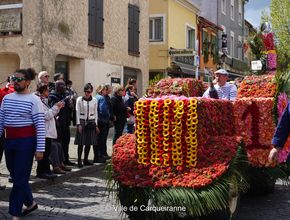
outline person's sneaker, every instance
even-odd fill
[[[6,186],[4,185],[0,185],[0,190],[5,190],[6,188]]]

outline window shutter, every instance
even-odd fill
[[[96,43],[102,45],[103,45],[103,24],[104,20],[103,13],[103,0],[96,0]]]
[[[134,17],[134,6],[130,4],[129,3],[128,10],[128,51],[130,52],[134,52],[134,19],[133,21]]]
[[[88,19],[89,21],[88,36],[89,34],[88,39],[90,43],[96,43],[96,0],[89,0],[89,10]]]
[[[134,53],[139,54],[139,37],[140,33],[139,28],[139,18],[140,12],[139,7],[135,6],[134,7]]]

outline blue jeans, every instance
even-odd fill
[[[22,211],[23,204],[26,206],[31,206],[33,203],[33,198],[31,190],[29,184],[29,179],[32,167],[33,159],[35,153],[36,145],[36,137],[27,137],[29,138],[5,139],[5,150],[6,164],[12,178],[13,182],[13,186],[10,194],[9,203],[9,213],[13,216],[20,216]]]

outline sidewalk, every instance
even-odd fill
[[[72,166],[72,171],[62,175],[58,175],[58,177],[53,180],[40,179],[36,177],[36,168],[37,162],[34,162],[31,174],[30,181],[30,185],[32,189],[33,190],[38,189],[45,186],[59,183],[71,178],[74,178],[85,175],[92,172],[96,172],[105,168],[105,164],[95,164],[92,166],[84,166],[83,168],[79,168],[76,166]],[[2,185],[6,185],[6,189],[4,190],[0,190],[0,198],[7,197],[9,194],[13,183],[9,183],[8,180],[9,173],[6,167],[5,158],[4,154],[1,162],[0,165],[0,184]],[[74,138],[72,135],[70,142],[69,150],[70,160],[73,162],[77,163],[77,147],[74,143]],[[112,153],[112,139],[111,130],[107,141],[108,153],[110,156]],[[91,150],[89,156],[89,160],[92,161],[93,159],[93,149],[91,146]],[[72,134],[73,136],[73,132],[71,132]]]

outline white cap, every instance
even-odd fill
[[[217,74],[229,75],[229,73],[224,69],[220,69],[216,71],[215,70],[215,74],[219,73]]]

